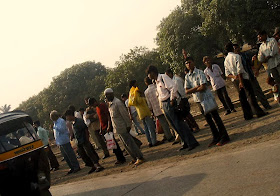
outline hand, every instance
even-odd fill
[[[257,59],[257,55],[255,55],[252,57],[252,61],[258,60]]]
[[[132,127],[127,127],[126,129],[128,133],[130,132],[131,128]]]
[[[241,89],[244,88],[244,85],[241,81],[239,84],[239,88]]]

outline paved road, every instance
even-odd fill
[[[213,155],[209,155],[162,166],[143,170],[135,169],[135,171],[111,175],[73,183],[51,187],[51,191],[54,196],[65,195],[75,195],[87,196],[92,195],[97,196],[102,195],[119,196],[123,195],[130,196],[140,196],[172,195],[176,196],[187,195],[194,196],[207,195],[215,195],[219,196],[230,195],[262,196],[275,195],[280,195],[280,140],[274,140],[274,141],[252,145],[238,151],[229,153],[217,153]]]

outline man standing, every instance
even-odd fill
[[[193,136],[188,126],[185,126],[186,121],[185,123],[182,119],[179,120],[177,115],[175,112],[175,108],[177,105],[176,100],[178,97],[177,90],[177,86],[172,80],[170,77],[164,74],[159,74],[157,68],[151,65],[147,68],[146,72],[149,78],[153,80],[155,80],[158,97],[159,101],[161,101],[162,108],[166,117],[174,129],[179,135],[182,141],[183,141],[183,146],[178,150],[180,151],[189,148],[188,150],[192,150],[198,146],[199,144]]]
[[[267,114],[260,108],[258,104],[251,84],[249,80],[249,76],[248,74],[245,70],[243,66],[241,56],[238,54],[236,54],[232,51],[234,51],[233,44],[229,42],[226,46],[226,50],[228,53],[227,57],[226,57],[224,62],[225,72],[226,77],[230,78],[233,82],[238,90],[239,96],[239,97],[243,111],[245,120],[249,120],[253,118],[253,111],[259,118]],[[248,97],[248,102],[247,100]]]
[[[59,164],[56,157],[53,152],[50,146],[49,145],[49,132],[40,126],[40,121],[36,121],[32,124],[37,128],[37,133],[39,137],[42,141],[46,149],[47,154],[50,162],[50,166],[51,166],[50,170],[57,171],[59,168]]]
[[[104,93],[106,98],[109,104],[108,108],[110,113],[111,120],[114,131],[114,132],[118,134],[120,138],[123,143],[126,150],[130,155],[133,159],[130,164],[135,164],[136,166],[143,163],[144,161],[143,155],[130,134],[131,125],[131,121],[128,114],[127,110],[125,106],[120,100],[115,97],[114,98],[114,93],[112,89],[108,88],[104,91]],[[110,130],[110,123],[108,126],[108,130]]]
[[[88,107],[86,110],[86,119],[90,121],[90,123],[88,126],[91,137],[98,141],[99,145],[100,144],[104,154],[103,160],[104,159],[110,156],[106,145],[105,140],[101,132],[100,127],[101,129],[99,118],[97,113],[95,104],[96,100],[91,98],[89,98],[88,101]]]
[[[106,133],[108,130],[108,124],[112,125],[111,124],[111,121],[110,116],[107,105],[106,104],[101,102],[99,104],[94,98],[90,98],[90,103],[92,99],[93,104],[96,108],[96,110],[100,123],[100,129],[102,133],[101,133],[102,135]],[[126,160],[121,149],[120,148],[116,140],[114,139],[117,146],[117,149],[113,149],[113,153],[114,153],[117,159],[117,161],[115,162],[115,166],[116,165],[122,164],[126,162]],[[113,132],[112,128],[108,131]],[[112,127],[111,125],[110,128]]]
[[[55,134],[54,134],[56,142],[56,143],[59,147],[62,155],[70,168],[70,170],[67,174],[75,173],[79,171],[80,171],[80,167],[72,147],[71,146],[70,142],[69,133],[67,129],[65,120],[61,118],[60,117],[57,111],[56,112],[55,110],[50,113],[50,118],[54,123],[53,129],[54,129]]]
[[[86,165],[91,167],[91,170],[87,173],[90,174],[94,172],[99,172],[103,170],[104,169],[99,163],[99,159],[98,154],[97,154],[89,141],[89,137],[88,128],[84,122],[83,119],[77,118],[74,115],[74,111],[70,110],[65,111],[65,116],[68,121],[73,123],[74,133],[75,137],[77,140],[78,151],[81,157],[86,164]]]
[[[145,83],[148,87],[145,91],[144,93],[147,101],[148,106],[153,113],[153,114],[159,121],[163,129],[165,137],[168,141],[173,141],[174,139],[170,131],[170,128],[168,123],[160,107],[159,101],[156,95],[156,86],[153,84],[151,79],[147,77],[145,79]]]
[[[208,81],[210,81],[212,88],[216,93],[219,99],[223,105],[226,111],[224,115],[227,115],[231,113],[232,112],[236,112],[229,96],[228,95],[226,88],[224,79],[222,77],[223,73],[220,68],[219,65],[215,64],[212,64],[212,61],[210,57],[209,56],[205,56],[203,59],[203,63],[206,65],[206,70],[205,68],[204,73]]]
[[[276,38],[268,38],[266,31],[262,31],[258,33],[258,40],[262,43],[259,49],[258,58],[259,61],[263,63],[267,63],[267,71],[270,76],[273,77],[277,85],[280,86],[280,57],[278,45],[276,40],[274,39]]]
[[[145,134],[149,144],[149,147],[151,147],[162,144],[162,142],[158,141],[157,141],[155,128],[155,124],[151,117],[151,113],[147,105],[146,100],[144,96],[143,92],[141,92],[137,86],[136,81],[137,80],[134,80],[130,82],[129,102],[129,106],[135,106],[136,109],[140,119],[143,123],[145,128]]]
[[[248,73],[250,82],[253,88],[255,94],[257,98],[261,103],[265,109],[271,109],[271,107],[268,102],[266,97],[263,92],[263,91],[260,86],[257,79],[256,78],[254,74],[251,66],[252,62],[248,55],[245,53],[243,51],[242,53],[238,44],[233,44],[235,54],[239,54],[241,57],[243,66],[246,72]]]
[[[180,102],[182,100],[186,103],[187,107],[190,107],[186,93],[184,87],[184,80],[180,77],[176,75],[174,75],[172,70],[171,69],[167,69],[165,73],[167,75],[174,81],[178,88],[178,92],[179,96],[178,102]],[[195,120],[193,116],[191,114],[189,109],[186,114],[186,120],[189,126],[193,131],[195,133],[199,131],[200,131],[199,127]]]
[[[122,102],[123,100],[125,104],[128,109],[129,115],[130,115],[130,119],[131,119],[134,125],[135,129],[135,130],[138,135],[145,134],[145,132],[138,121],[138,114],[135,107],[133,106],[128,106],[128,100],[129,102],[127,94],[122,94],[121,96]],[[138,131],[139,129],[140,131],[140,132]]]
[[[229,136],[223,123],[223,122],[220,117],[217,109],[214,109],[208,113],[205,113],[205,112],[201,104],[204,100],[204,96],[208,95],[209,97],[212,94],[210,90],[206,85],[207,84],[207,80],[205,75],[203,71],[196,68],[194,62],[193,58],[189,57],[186,60],[186,66],[189,70],[189,72],[185,77],[185,85],[186,93],[188,94],[192,94],[193,96],[194,102],[198,103],[198,105],[201,111],[210,127],[212,134],[213,138],[212,142],[207,146],[210,147],[216,145],[221,146],[229,142],[230,140]]]

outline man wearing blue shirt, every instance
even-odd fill
[[[67,174],[75,173],[79,171],[80,169],[80,167],[76,157],[73,149],[71,146],[70,142],[70,138],[69,133],[67,129],[65,120],[61,118],[60,117],[57,111],[52,111],[50,114],[50,118],[54,123],[53,129],[54,129],[55,134],[54,134],[56,142],[56,143],[59,147],[63,156],[67,163],[70,168],[70,170]]]

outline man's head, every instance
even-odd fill
[[[69,110],[76,111],[76,109],[73,105],[69,105],[68,108]]]
[[[203,58],[203,62],[207,67],[211,67],[212,65],[212,60],[210,56],[204,56]]]
[[[124,92],[121,96],[122,101],[124,101],[125,102],[128,98],[127,94],[125,93]]]
[[[236,54],[240,54],[241,50],[239,45],[237,44],[233,44],[234,52]]]
[[[57,121],[59,117],[60,117],[58,112],[56,110],[52,110],[54,111],[51,111],[50,115],[50,119],[55,122],[56,121]]]
[[[104,94],[106,98],[109,102],[113,101],[114,97],[114,93],[112,89],[111,88],[107,88],[106,90],[105,88]]]
[[[154,66],[151,65],[147,67],[149,68],[146,69],[146,73],[148,77],[152,80],[156,80],[158,76],[158,69]]]
[[[65,113],[64,115],[67,121],[75,121],[74,111],[68,109]]]
[[[134,87],[138,86],[137,85],[137,81],[135,80],[131,80],[129,83],[129,88]]]
[[[187,57],[185,63],[186,67],[189,71],[193,71],[195,67],[194,59],[191,57]]]
[[[258,32],[258,35],[257,36],[259,41],[261,42],[265,42],[267,39],[267,34],[265,30]]]
[[[232,52],[234,52],[234,50],[232,42],[230,42],[226,44],[225,49],[227,53]]]
[[[38,128],[40,125],[40,121],[38,120],[34,122],[33,125]]]
[[[91,106],[96,107],[98,104],[95,98],[89,98],[88,101],[88,105]]]
[[[87,106],[88,104],[88,100],[91,98],[88,96],[84,98],[84,101]]]
[[[173,77],[173,72],[170,68],[166,70],[165,73],[167,75],[172,79]]]
[[[145,77],[144,81],[147,86],[151,85],[152,84],[153,84],[152,80],[148,77]]]

